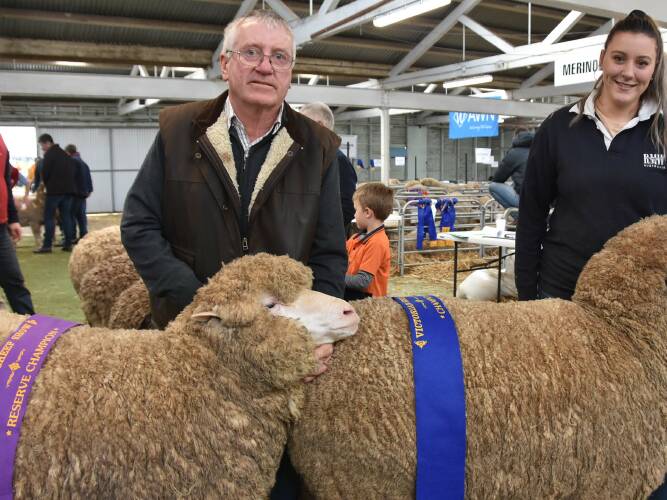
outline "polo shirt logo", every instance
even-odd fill
[[[644,164],[644,168],[652,168],[665,169],[665,154],[647,154],[643,154]]]

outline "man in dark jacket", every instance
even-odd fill
[[[58,144],[54,144],[53,139],[49,134],[43,134],[37,139],[44,153],[41,173],[41,177],[46,189],[46,198],[44,210],[44,218],[45,234],[42,248],[33,251],[37,253],[51,253],[55,231],[55,214],[57,209],[60,214],[64,236],[63,251],[71,251],[74,238],[71,215],[72,200],[76,191],[75,178],[76,164]]]
[[[492,182],[489,186],[490,195],[505,208],[515,207],[519,207],[519,196],[524,176],[529,153],[534,134],[523,128],[518,128],[515,132],[511,147],[501,162],[494,176],[491,178]],[[513,186],[508,186],[505,182],[511,175]]]
[[[74,160],[77,166],[75,174],[76,192],[73,198],[72,209],[72,226],[76,242],[76,227],[78,224],[79,232],[78,239],[83,238],[87,233],[86,199],[89,197],[93,190],[92,179],[89,166],[83,161],[75,145],[70,144],[65,147],[66,153]]]
[[[270,11],[256,11],[231,23],[233,37],[225,36],[225,46],[221,58],[222,73],[229,86],[229,91],[210,101],[196,102],[165,109],[160,115],[160,130],[126,198],[121,228],[123,243],[150,293],[152,320],[162,328],[190,303],[197,289],[225,263],[249,253],[264,252],[288,255],[310,266],[314,275],[313,289],[342,298],[347,260],[341,210],[336,155],[340,138],[290,109],[284,98],[290,84],[294,53],[293,37],[288,25]]]
[[[270,10],[253,12],[230,23],[225,30],[221,62],[222,76],[230,89],[216,99],[168,108],[160,113],[160,130],[126,198],[121,226],[123,244],[149,291],[152,320],[161,329],[190,303],[197,289],[225,263],[249,253],[265,252],[287,255],[308,265],[313,270],[315,290],[339,297],[343,296],[347,261],[336,155],[340,140],[336,135],[292,110],[284,100],[290,85],[295,54],[295,42],[289,25]],[[287,480],[289,473],[279,472],[277,485],[272,498],[296,498],[295,480]],[[326,370],[325,360],[334,350],[330,344],[316,348],[315,357],[321,361],[316,376]]]
[[[12,167],[9,161],[9,153],[1,135],[0,136],[0,168],[3,173],[3,177],[0,181],[0,285],[3,289],[13,311],[19,314],[35,314],[30,293],[25,286],[24,281],[17,258],[13,241],[18,242],[21,237],[21,229],[13,199],[10,183],[11,171]]]
[[[357,179],[356,172],[347,156],[339,149],[337,151],[337,158],[339,169],[341,201],[343,216],[343,220],[346,230],[354,216],[355,211],[352,198],[356,189]],[[316,122],[332,131],[334,130],[334,116],[329,106],[321,102],[314,102],[306,104],[299,109],[299,112]]]

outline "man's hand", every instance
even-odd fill
[[[304,382],[310,382],[320,375],[324,373],[328,368],[328,364],[334,351],[333,344],[323,344],[315,348],[314,353],[318,361],[318,367],[315,372],[304,378]]]
[[[17,243],[21,238],[21,228],[20,223],[16,222],[8,225],[8,229],[10,236],[15,243]]]

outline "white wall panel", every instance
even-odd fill
[[[154,140],[158,130],[157,128],[149,128],[121,129],[112,129],[111,146],[111,152],[113,176],[113,205],[114,211],[122,211],[126,195],[134,180]]]

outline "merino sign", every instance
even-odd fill
[[[560,55],[554,60],[554,85],[559,86],[575,84],[595,81],[600,75],[601,71],[599,67],[599,55],[604,46],[600,45],[570,52]]]

